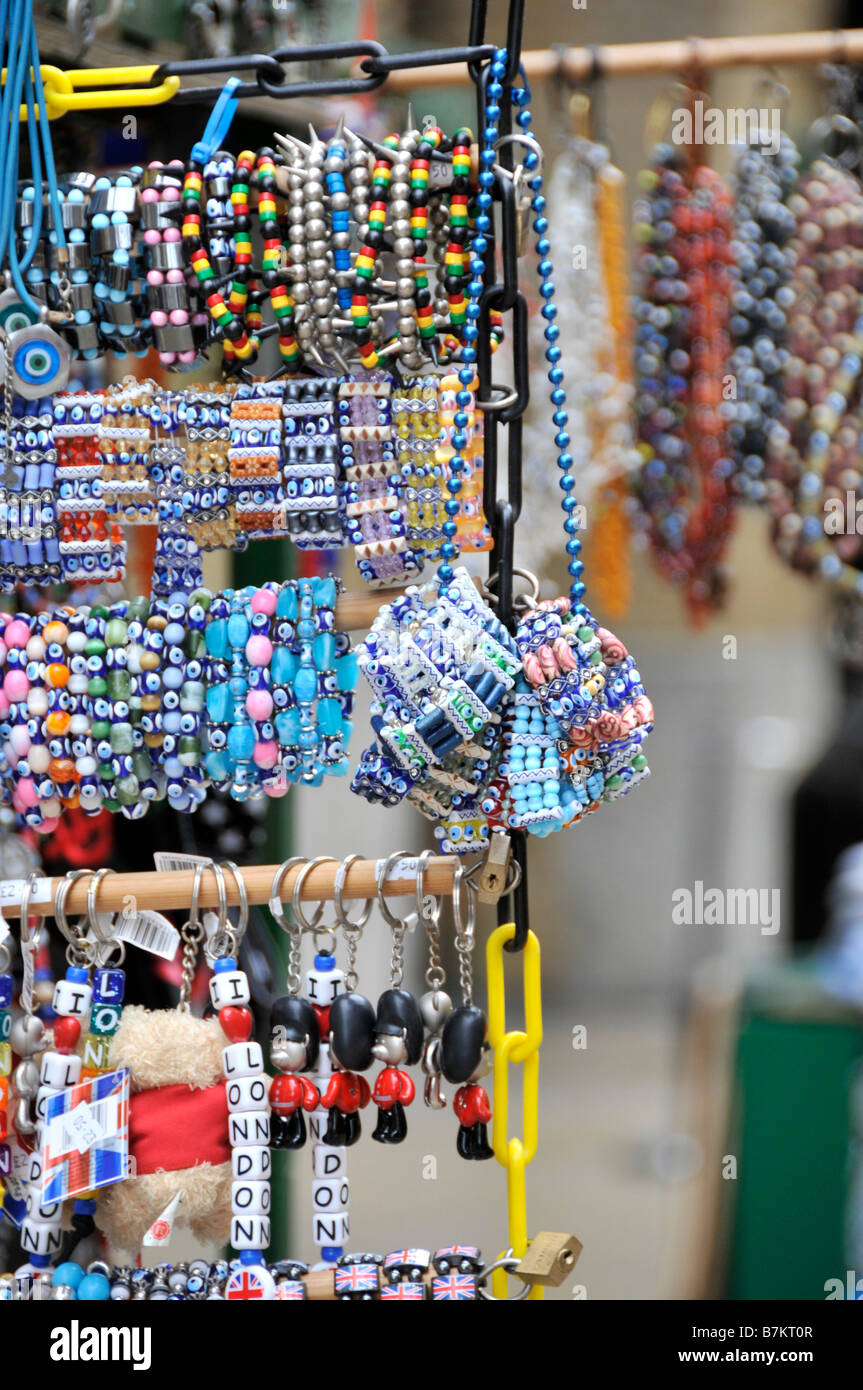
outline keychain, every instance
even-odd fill
[[[391,987],[379,997],[374,1029],[373,1055],[386,1064],[375,1080],[372,1097],[379,1110],[378,1121],[371,1137],[381,1143],[402,1143],[408,1133],[404,1107],[411,1104],[415,1095],[415,1084],[403,1064],[412,1065],[421,1059],[423,1039],[423,1019],[418,1005],[412,994],[401,988],[404,965],[404,935],[416,922],[416,913],[400,920],[390,909],[383,892],[387,877],[394,864],[405,855],[403,851],[396,851],[378,864],[376,879],[378,906],[392,933]]]
[[[424,922],[428,943],[428,966],[424,975],[430,990],[419,999],[419,1006],[426,1032],[426,1038],[422,1056],[422,1069],[425,1076],[424,1102],[427,1107],[438,1110],[446,1108],[446,1099],[441,1089],[442,1071],[440,1061],[441,1032],[453,1009],[452,999],[443,988],[446,976],[440,957],[440,918],[443,900],[424,893],[425,870],[432,851],[426,850],[417,858],[416,907],[418,918]]]
[[[486,1126],[492,1118],[488,1095],[478,1081],[490,1071],[487,1018],[472,1002],[473,979],[472,954],[474,948],[475,902],[462,866],[458,864],[454,876],[452,901],[463,1003],[450,1014],[442,1030],[440,1050],[441,1069],[446,1079],[459,1087],[453,1101],[453,1109],[459,1121],[457,1150],[461,1157],[472,1160],[485,1160],[493,1157],[493,1151],[488,1143]],[[467,909],[462,898],[467,893]]]
[[[305,1073],[315,1070],[319,1058],[321,1038],[317,1015],[309,1001],[300,997],[302,945],[302,929],[297,920],[288,921],[284,914],[280,894],[286,873],[296,865],[305,862],[300,856],[284,861],[276,872],[270,892],[269,905],[272,915],[289,938],[288,994],[275,999],[270,1014],[270,1055],[273,1064],[281,1074],[273,1079],[269,1094],[271,1109],[271,1148],[301,1148],[306,1142],[306,1126],[303,1112],[313,1112],[320,1104],[320,1095],[316,1086]]]

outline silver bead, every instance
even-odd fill
[[[308,272],[309,276],[312,281],[319,281],[325,277],[327,273],[328,267],[326,260],[320,257],[308,260]]]
[[[351,237],[349,232],[341,232],[333,234],[332,243],[334,249],[349,249],[351,245]]]
[[[292,295],[295,306],[304,306],[308,301],[310,297],[310,291],[308,285],[305,281],[297,281],[294,285]]]
[[[316,298],[322,298],[327,296],[330,286],[328,280],[320,279],[313,279],[311,285],[312,291]]]
[[[398,301],[398,311],[401,316],[409,316],[413,314],[415,305],[413,300],[410,296],[404,298],[400,297]]]
[[[344,162],[342,156],[333,155],[329,155],[324,162],[324,169],[328,172],[341,172]]]
[[[410,203],[407,199],[401,198],[394,198],[390,204],[390,212],[391,218],[394,224],[397,220],[405,221],[409,221],[411,209]]]
[[[397,256],[406,258],[412,261],[414,246],[412,239],[409,237],[399,237],[394,240],[393,249]]]
[[[332,195],[330,200],[332,210],[337,211],[344,211],[348,209],[350,204],[350,200],[347,193],[338,192]]]
[[[32,1096],[36,1094],[39,1088],[40,1070],[37,1064],[31,1057],[20,1062],[15,1069],[13,1080],[14,1090],[21,1096]]]
[[[399,299],[410,299],[416,292],[416,284],[413,276],[405,276],[398,279],[396,287],[396,292]]]
[[[368,182],[368,171],[364,161],[361,167],[351,167],[348,175],[349,183],[355,187],[360,186]]]
[[[397,329],[398,333],[401,338],[408,338],[416,335],[416,323],[414,317],[398,317],[397,324]]]
[[[424,994],[418,1001],[423,1023],[427,1031],[432,1034],[436,1033],[440,1030],[452,1011],[453,1007],[452,998],[442,989],[433,989]]]
[[[325,222],[317,211],[315,214],[310,216],[306,225],[307,237],[310,241],[317,238],[318,239],[325,237],[327,229]]]
[[[45,1028],[41,1020],[35,1016],[24,1015],[15,1020],[12,1025],[10,1040],[13,1051],[24,1057],[31,1055],[40,1050],[44,1045]]]

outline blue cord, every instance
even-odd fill
[[[7,263],[15,287],[27,308],[38,318],[42,307],[30,294],[23,277],[34,258],[42,231],[43,213],[43,166],[51,209],[54,241],[59,248],[67,245],[62,219],[62,205],[55,167],[46,102],[41,74],[32,0],[10,0],[0,0],[0,41],[7,73],[0,104],[0,132],[6,135],[0,168],[0,264]],[[15,232],[20,154],[20,105],[26,105],[34,200],[34,214],[23,257],[19,260]]]

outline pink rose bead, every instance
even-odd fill
[[[275,741],[256,741],[253,758],[255,765],[265,769],[274,767],[278,760],[278,746]]]
[[[273,712],[273,700],[271,695],[267,690],[259,689],[252,689],[248,694],[246,700],[246,711],[251,719],[258,721],[268,720]]]
[[[4,636],[7,647],[13,647],[20,648],[25,646],[31,636],[29,624],[19,619],[14,619],[6,625]]]
[[[251,603],[251,608],[254,613],[263,613],[271,616],[275,613],[277,605],[277,594],[272,590],[261,588],[252,596]]]
[[[4,678],[3,686],[4,692],[11,703],[18,703],[25,699],[30,689],[30,684],[25,672],[21,670],[13,670],[7,672]]]
[[[0,717],[4,717],[10,712],[10,703],[4,691],[0,687]]]
[[[16,809],[23,812],[37,805],[38,797],[33,779],[29,778],[19,778],[13,798],[13,803]]]
[[[25,758],[31,749],[31,739],[26,727],[21,725],[17,725],[10,731],[9,742],[17,758]]]
[[[60,816],[51,817],[45,818],[37,828],[37,833],[45,835],[53,833],[58,827],[60,820]]]
[[[245,648],[246,659],[251,666],[262,667],[269,665],[273,654],[273,646],[269,639],[261,634],[254,634],[248,638]]]
[[[279,799],[287,794],[288,788],[284,780],[279,780],[269,784],[265,784],[264,787],[265,794],[272,799]]]

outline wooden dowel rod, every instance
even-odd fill
[[[98,886],[97,910],[117,913],[133,898],[139,908],[181,909],[190,907],[195,874],[192,869],[164,872],[136,872],[106,876]],[[376,897],[376,860],[363,859],[355,862],[347,872],[344,893],[345,900]],[[440,896],[451,896],[456,862],[454,856],[433,856],[428,860],[424,883],[425,891]],[[307,875],[302,892],[302,901],[332,901],[338,861],[318,865]],[[267,903],[278,864],[241,868],[250,904]],[[89,877],[77,881],[69,892],[66,905],[67,916],[75,916],[86,912]],[[386,896],[406,896],[416,893],[416,875],[387,878],[383,891]],[[217,907],[219,902],[216,879],[212,871],[205,870],[200,887],[199,904],[202,908]],[[31,906],[33,914],[52,915],[55,894],[61,879],[49,879],[48,888]],[[281,890],[281,901],[289,906],[294,883],[303,866],[299,864],[285,874]],[[231,906],[239,905],[240,895],[231,870],[224,869],[227,902]],[[2,908],[3,916],[16,918],[16,906],[6,902]]]
[[[748,66],[863,62],[863,28],[720,38],[689,39],[544,50],[527,50],[521,55],[527,79],[542,80],[560,75],[576,82],[588,79],[596,68],[601,76],[625,76],[656,73],[684,73],[694,68],[701,70]],[[470,81],[466,63],[391,72],[385,85],[386,92],[462,84]]]
[[[337,630],[344,632],[370,628],[381,607],[404,593],[404,588],[384,589],[342,594],[337,601],[335,611],[335,622]]]

